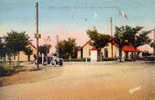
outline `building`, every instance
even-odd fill
[[[32,51],[32,55],[30,57],[30,61],[34,61],[35,60],[34,55],[38,54],[37,53],[37,50],[35,46],[31,44],[26,47],[30,48]],[[23,52],[25,51],[20,51],[19,54],[19,61],[28,61],[28,56]],[[18,56],[17,55],[14,57],[12,57],[13,62],[14,61],[18,61]]]
[[[28,56],[23,52],[25,51],[20,51],[19,53],[19,57],[17,54],[11,56],[11,60],[14,61],[19,61],[17,60],[22,61],[28,61]],[[34,61],[35,59],[34,55],[36,55],[37,51],[36,47],[33,45],[31,44],[26,47],[29,47],[32,51],[32,55],[30,57],[30,61]],[[3,61],[9,61],[9,59],[8,55],[3,56],[5,57],[0,57],[0,60]]]
[[[97,52],[96,48],[95,48],[91,45],[89,44],[91,44],[91,40],[87,41],[79,50],[77,56],[78,54],[78,58],[82,58],[89,59],[92,61],[95,61],[95,58],[97,62]],[[108,43],[108,45],[106,47],[102,48],[101,49],[101,56],[103,59],[106,58],[119,58],[119,48],[116,43]],[[124,46],[122,49],[122,58],[126,58],[126,56],[127,58],[126,52],[128,52],[128,55],[131,55],[132,52],[140,52],[140,50],[136,48],[135,48],[132,46]],[[129,59],[131,57],[129,56],[128,56]],[[92,59],[94,60],[91,60]]]

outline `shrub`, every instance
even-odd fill
[[[86,58],[76,59],[78,58],[74,58],[70,59],[64,59],[65,62],[71,61],[76,62],[82,62],[86,61]],[[89,57],[87,60],[88,61],[90,61]]]
[[[148,52],[146,51],[142,53],[143,58],[144,57],[150,56],[152,55]]]
[[[0,77],[3,76],[11,75],[12,74],[16,72],[16,68],[12,67],[14,66],[4,65],[0,65]]]
[[[117,60],[117,58],[103,58],[102,61],[113,61]]]

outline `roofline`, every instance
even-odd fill
[[[91,39],[89,40],[82,46],[80,47],[82,48],[88,44],[90,41],[91,43]]]
[[[33,48],[37,49],[31,42],[30,44]]]

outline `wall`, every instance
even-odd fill
[[[28,61],[28,59],[27,55],[24,55],[26,54],[22,51],[20,51],[19,54],[19,61]],[[30,46],[27,46],[31,48],[33,52],[31,56],[30,55],[30,60],[33,61],[34,60],[34,56],[37,52],[36,48],[32,47],[34,46],[28,45]],[[18,61],[18,57],[17,54],[14,58],[14,56],[11,57],[12,61]],[[8,57],[6,57],[7,59],[8,61]]]
[[[89,43],[87,44],[83,47],[83,58],[90,58],[90,52],[92,48],[92,45],[91,47]]]

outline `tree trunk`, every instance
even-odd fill
[[[138,58],[139,59],[140,58],[139,54],[140,56],[140,52],[137,52],[136,55],[136,60]]]
[[[17,66],[21,65],[19,64],[20,62],[19,63],[20,59],[20,52],[18,51],[17,53],[18,57]]]
[[[119,48],[119,57],[121,63],[122,61],[122,50],[123,49]]]
[[[28,61],[30,61],[30,55],[28,55]]]
[[[100,61],[101,61],[101,50],[99,49],[97,49],[97,60]]]
[[[17,56],[18,54],[18,59],[17,59],[19,63],[20,59],[20,55],[18,51]]]
[[[137,57],[137,55],[135,51],[133,54],[133,60],[136,61]]]
[[[16,54],[13,54],[14,60],[16,60]]]
[[[135,52],[132,52],[131,55],[132,61],[135,61]]]
[[[3,61],[5,65],[6,63],[6,54],[3,58]]]
[[[125,52],[125,59],[128,59],[129,57],[129,52]]]
[[[11,55],[7,55],[7,57],[9,61],[9,65],[11,65],[12,60],[11,59]]]
[[[153,56],[155,56],[155,45],[153,48]]]

